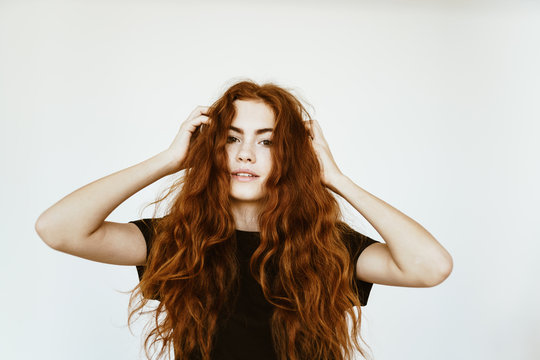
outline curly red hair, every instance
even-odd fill
[[[153,245],[148,255],[144,276],[132,292],[129,303],[130,310],[128,321],[153,298],[161,300],[153,312],[155,325],[146,338],[144,344],[146,355],[148,345],[163,341],[159,357],[172,346],[176,357],[184,359],[195,353],[205,360],[210,360],[213,337],[220,317],[228,315],[238,286],[239,266],[236,256],[235,222],[231,212],[229,195],[230,183],[226,145],[228,130],[235,116],[234,101],[238,99],[263,101],[273,110],[275,121],[272,143],[272,170],[265,184],[265,193],[259,218],[260,244],[250,259],[250,272],[261,286],[265,297],[274,307],[270,323],[274,346],[279,359],[349,359],[352,355],[353,345],[362,355],[366,355],[359,344],[361,315],[359,299],[353,289],[354,268],[345,244],[339,239],[351,228],[343,222],[338,202],[322,182],[320,165],[304,123],[310,116],[300,101],[287,89],[272,83],[259,85],[251,81],[241,81],[231,86],[209,109],[210,124],[202,131],[194,131],[184,163],[185,172],[168,190],[166,195],[151,204],[156,204],[173,195],[165,217],[156,222]],[[346,314],[351,318],[352,330],[350,334]],[[131,308],[137,294],[141,302]]]

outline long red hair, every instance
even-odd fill
[[[249,270],[261,286],[265,297],[274,307],[270,323],[274,346],[279,359],[348,359],[352,357],[353,345],[365,357],[365,352],[359,345],[361,312],[359,300],[353,290],[354,265],[341,236],[352,229],[342,221],[338,202],[322,182],[320,165],[303,121],[311,118],[304,106],[289,90],[272,83],[259,85],[251,81],[241,81],[231,86],[209,109],[210,124],[202,131],[198,130],[192,135],[189,150],[184,162],[184,173],[154,205],[173,195],[166,211],[167,215],[155,224],[153,245],[148,255],[144,275],[130,296],[128,321],[153,298],[161,300],[153,312],[155,325],[144,341],[145,352],[148,357],[147,346],[163,341],[159,357],[172,346],[177,358],[183,359],[196,352],[205,360],[210,360],[213,336],[220,318],[230,311],[238,285],[239,267],[236,257],[235,222],[231,211],[229,195],[230,183],[226,145],[229,127],[235,116],[234,100],[261,100],[273,110],[275,121],[272,139],[272,170],[267,180],[259,218],[260,244],[251,257]],[[346,314],[351,317],[351,334]],[[134,298],[141,300],[132,308]]]

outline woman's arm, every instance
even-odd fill
[[[417,287],[425,287],[434,286],[445,280],[452,271],[453,263],[451,255],[429,232],[418,223],[403,213],[360,187],[343,174],[333,180],[332,189],[345,199],[374,227],[386,243],[372,244],[360,254],[356,267],[357,277],[365,281],[387,285]]]
[[[134,194],[159,179],[182,169],[184,160],[188,150],[192,133],[202,124],[208,124],[209,118],[205,113],[209,107],[198,106],[182,124],[175,138],[168,149],[142,162],[92,182],[66,196],[42,213],[36,221],[35,229],[44,242],[54,249],[91,260],[114,264],[129,265],[142,264],[146,258],[146,247],[143,236],[135,224],[107,222],[105,220],[114,209]]]
[[[368,246],[359,256],[356,267],[356,274],[359,279],[369,282],[395,286],[424,287],[434,286],[440,283],[449,276],[453,267],[452,257],[430,233],[415,221],[390,205],[366,191],[342,174],[334,160],[317,120],[312,120],[305,123],[312,139],[312,144],[317,154],[321,167],[323,181],[326,186],[344,198],[359,212],[365,217],[381,236],[385,242]]]
[[[138,229],[132,224],[125,224],[108,222],[104,221],[116,207],[137,192],[173,171],[174,159],[169,152],[164,151],[142,162],[99,179],[76,190],[63,198],[42,213],[36,221],[35,229],[44,242],[52,248],[64,252],[92,260],[109,263],[123,264],[144,261],[146,253],[144,240],[136,242],[136,238]]]

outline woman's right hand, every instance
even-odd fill
[[[191,113],[186,120],[182,123],[178,132],[172,143],[166,151],[171,156],[174,166],[173,173],[183,169],[182,164],[186,156],[190,144],[190,140],[192,135],[201,124],[208,124],[210,119],[207,114],[209,107],[207,106],[197,106]]]

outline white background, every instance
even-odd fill
[[[293,89],[312,105],[340,169],[359,185],[421,223],[454,257],[454,271],[444,283],[432,288],[373,287],[368,306],[363,307],[363,333],[376,360],[413,359],[538,359],[540,334],[539,243],[539,191],[540,3],[533,1],[213,1],[0,1],[0,54],[1,238],[0,359],[138,359],[141,346],[142,319],[129,332],[126,325],[128,295],[120,294],[138,284],[135,268],[97,263],[52,250],[36,234],[33,223],[44,210],[69,193],[94,180],[147,159],[168,147],[182,122],[197,105],[210,105],[231,83],[240,78],[274,82]],[[126,222],[152,214],[153,206],[141,211],[167,184],[164,178],[133,196],[107,217],[111,221]],[[371,237],[381,238],[352,207],[344,209],[352,224]]]

